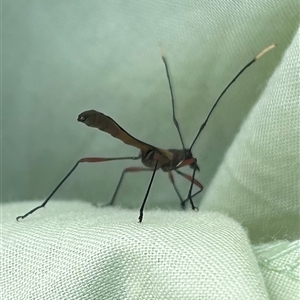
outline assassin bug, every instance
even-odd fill
[[[107,133],[129,145],[140,149],[139,155],[135,157],[116,157],[112,158],[96,157],[87,157],[79,159],[74,166],[61,181],[42,204],[34,208],[25,214],[16,218],[16,220],[23,219],[37,210],[44,207],[53,195],[78,166],[81,163],[87,162],[91,163],[102,162],[117,160],[136,160],[140,159],[145,167],[131,167],[124,169],[112,198],[108,205],[113,205],[118,191],[126,172],[131,172],[152,171],[152,175],[143,201],[140,210],[138,221],[141,223],[143,219],[143,213],[146,202],[156,171],[161,168],[163,172],[168,172],[168,176],[180,200],[180,203],[183,209],[187,201],[189,201],[192,209],[197,211],[198,209],[194,204],[192,199],[203,190],[203,186],[195,177],[195,173],[200,170],[196,159],[192,154],[192,148],[202,131],[205,127],[210,116],[220,100],[227,90],[244,71],[267,52],[277,46],[273,44],[263,50],[241,69],[225,88],[215,102],[204,121],[200,127],[190,147],[186,148],[184,144],[180,128],[175,115],[174,99],[167,61],[162,53],[162,58],[165,68],[171,95],[173,120],[181,141],[182,149],[161,149],[136,139],[127,132],[112,119],[100,112],[93,110],[89,110],[81,113],[78,117],[78,121],[83,123],[90,127],[96,128]],[[186,199],[182,198],[175,184],[172,172],[173,171],[182,176],[190,182],[190,187]],[[188,165],[193,170],[192,175],[186,174],[177,169]],[[193,185],[195,185],[200,189],[196,192],[192,194]]]

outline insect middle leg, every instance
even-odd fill
[[[102,207],[109,206],[110,206],[114,205],[117,194],[123,181],[125,174],[129,172],[131,173],[145,171],[152,171],[154,170],[150,168],[140,167],[128,167],[123,170],[120,178],[114,193],[109,203],[102,205]]]

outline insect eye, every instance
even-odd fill
[[[87,119],[86,118],[82,116],[78,116],[78,120],[79,122],[83,122]]]

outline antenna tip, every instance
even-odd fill
[[[261,51],[255,58],[255,60],[257,60],[263,56],[263,55],[277,46],[278,45],[274,43],[272,44],[266,48]]]

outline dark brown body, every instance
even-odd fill
[[[144,166],[145,166],[153,170],[156,165],[156,169],[162,169],[162,171],[167,172],[171,171],[183,166],[182,164],[191,160],[190,164],[185,163],[184,165],[190,165],[191,168],[199,170],[198,166],[195,162],[190,149],[165,149],[157,148],[151,145],[141,141],[133,137],[120,126],[111,118],[100,112],[94,110],[90,110],[82,113],[78,116],[78,121],[83,123],[90,127],[96,128],[104,132],[108,133],[114,137],[119,139],[123,141],[124,143],[140,149],[139,157]]]
[[[168,149],[164,151],[167,151],[171,153],[172,153],[173,158],[171,159],[168,158],[158,150],[151,150],[147,152],[141,150],[139,155],[144,166],[148,167],[153,169],[155,167],[157,160],[158,162],[157,169],[162,169],[162,171],[167,172],[174,170],[180,167],[183,162],[189,159],[193,158],[191,151],[188,149],[181,150],[175,149]],[[192,163],[189,165],[193,168],[194,168],[194,164]],[[196,168],[199,169],[199,168],[196,164]]]

